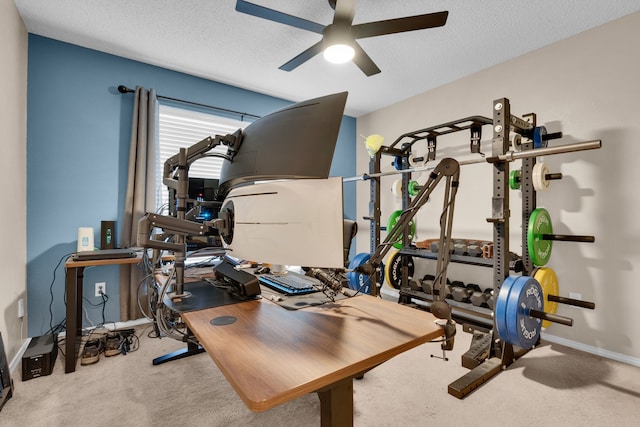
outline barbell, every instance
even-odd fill
[[[531,150],[515,152],[510,151],[502,155],[472,159],[468,160],[462,160],[458,162],[460,166],[483,163],[495,163],[501,161],[511,162],[520,159],[535,157],[539,156],[560,154],[601,148],[602,144],[601,140],[593,140],[589,141],[552,147],[535,148]],[[351,177],[343,177],[343,182],[361,181],[390,175],[429,171],[433,170],[437,166],[426,166],[425,166],[367,174]]]

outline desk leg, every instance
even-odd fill
[[[78,268],[67,268],[65,274],[66,309],[66,331],[65,354],[65,373],[70,373],[75,371],[76,363],[76,349],[77,327],[77,306],[78,302],[76,288],[77,290]]]
[[[341,380],[333,384],[328,388],[317,391],[321,404],[321,426],[326,427],[335,426],[333,427],[353,426],[353,379],[350,377]]]
[[[157,365],[176,360],[198,354],[205,352],[204,348],[200,346],[189,342],[187,347],[159,357],[153,359],[152,364]]]
[[[187,341],[187,347],[159,357],[153,359],[152,364],[157,365],[176,360],[198,354],[205,352],[205,349],[201,345],[193,343],[192,341]],[[193,336],[190,329],[187,329],[187,333],[189,336]]]

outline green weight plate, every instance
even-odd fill
[[[526,276],[522,276],[513,282],[509,295],[505,312],[508,341],[512,344],[524,349],[530,349],[538,342],[542,325],[541,320],[530,316],[528,312],[532,309],[540,311],[544,310],[543,293],[541,286],[534,278]]]
[[[419,188],[419,184],[417,181],[413,181],[413,180],[409,182],[408,187],[408,192],[411,197],[412,197],[416,196],[419,192],[418,186]]]
[[[543,208],[537,208],[530,215],[527,233],[527,247],[533,264],[537,266],[544,266],[549,260],[552,249],[552,240],[542,240],[542,235],[547,234],[553,234],[552,223],[551,218],[547,210]]]
[[[402,213],[402,210],[395,210],[390,216],[387,223],[387,233],[389,233],[398,221]],[[415,235],[415,231],[416,229],[415,224],[412,219],[409,223],[409,233],[408,240],[412,241]],[[397,249],[402,249],[402,240],[400,236],[397,241],[393,242],[393,247]]]
[[[520,178],[521,180],[521,171],[519,170],[512,170],[509,175],[509,185],[510,189],[515,190],[520,189],[521,185]]]

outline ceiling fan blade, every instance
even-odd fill
[[[368,76],[371,76],[380,73],[381,71],[373,61],[362,48],[358,43],[354,41],[354,46],[355,53],[354,57],[352,61]]]
[[[321,40],[292,59],[286,63],[278,68],[285,71],[291,71],[315,56],[323,50],[323,41]]]
[[[357,39],[404,32],[432,28],[445,25],[448,15],[448,11],[434,13],[379,21],[355,25],[352,27],[354,36]]]
[[[276,22],[297,28],[320,34],[323,33],[325,26],[320,24],[297,17],[258,5],[242,0],[237,0],[236,5],[236,11]]]
[[[333,22],[335,23],[339,21],[344,22],[351,24],[354,18],[357,0],[334,0],[335,5],[334,8],[335,9]]]

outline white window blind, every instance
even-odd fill
[[[249,123],[215,115],[160,104],[159,109],[159,165],[157,165],[157,182],[162,183],[164,163],[168,158],[178,153],[180,148],[186,148],[209,136],[232,134],[238,129],[246,127]],[[192,163],[189,169],[189,177],[198,178],[209,178],[218,179],[223,159],[219,157],[204,157]],[[168,192],[164,186],[164,191],[161,191],[162,198],[161,205],[167,207],[168,199]],[[226,154],[227,146],[217,146],[209,152]]]

